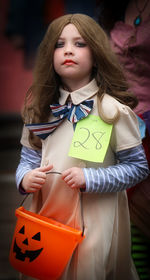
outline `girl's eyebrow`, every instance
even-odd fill
[[[73,37],[73,40],[77,40],[81,39],[84,40],[81,36],[79,37],[80,36],[76,37]],[[65,40],[67,38],[63,37],[59,37],[58,40]]]

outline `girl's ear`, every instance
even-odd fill
[[[97,100],[99,116],[101,117],[103,121],[109,124],[113,124],[114,123],[119,119],[119,114],[120,116],[119,110],[117,106],[114,101],[114,98],[109,95],[105,93],[103,93],[101,97],[97,96]]]

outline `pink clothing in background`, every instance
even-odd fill
[[[139,26],[135,27],[120,21],[116,23],[110,34],[112,46],[119,59],[120,63],[124,66],[125,72],[127,79],[130,84],[130,88],[137,97],[139,101],[139,103],[135,110],[136,114],[142,114],[146,111],[150,111],[150,15],[146,21],[142,22]]]

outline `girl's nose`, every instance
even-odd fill
[[[67,55],[70,54],[68,55],[72,54],[72,51],[68,51],[70,50],[66,51],[65,50],[65,55]]]
[[[68,44],[65,46],[64,53],[68,55],[69,54],[73,54],[73,49],[71,45],[72,44]]]

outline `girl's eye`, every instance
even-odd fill
[[[62,48],[64,46],[64,42],[60,41],[61,42],[58,41],[55,46],[55,48]]]
[[[86,45],[86,43],[84,42],[77,42],[74,44],[78,47],[85,47]]]

